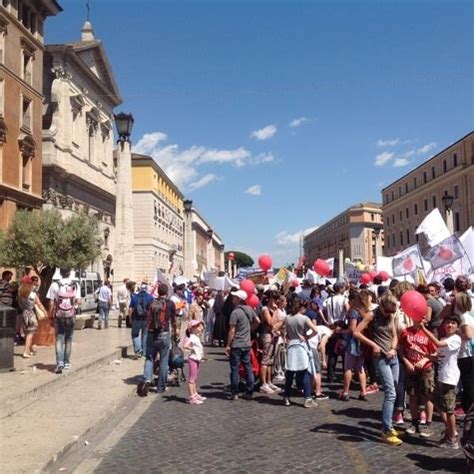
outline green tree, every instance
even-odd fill
[[[32,211],[19,210],[7,230],[0,234],[0,264],[14,268],[32,267],[41,278],[40,296],[44,296],[50,284],[56,268],[83,269],[100,254],[100,247],[97,220],[93,217],[83,214],[76,214],[64,220],[57,210],[47,211]]]
[[[239,268],[244,267],[252,267],[254,264],[254,260],[247,254],[243,252],[237,251],[230,251],[225,253],[225,258],[227,261],[229,253],[233,253],[235,257],[234,262],[237,262],[236,263]]]

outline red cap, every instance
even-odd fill
[[[32,284],[33,282],[33,281],[31,277],[32,276],[26,275],[22,278],[21,282],[24,284]]]

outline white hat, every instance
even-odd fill
[[[243,301],[247,300],[248,296],[246,292],[242,290],[238,290],[234,292],[231,292],[231,295],[237,297]]]

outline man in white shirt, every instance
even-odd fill
[[[70,362],[75,319],[75,306],[80,305],[80,291],[77,284],[70,279],[70,269],[62,268],[60,271],[61,279],[52,283],[48,291],[46,296],[49,301],[48,313],[51,323],[55,326],[56,340],[56,373],[61,374],[63,370],[67,370],[71,367]]]
[[[107,329],[109,325],[108,322],[109,313],[112,302],[112,292],[110,288],[110,283],[105,280],[95,293],[98,299],[99,316],[99,320],[98,329],[102,329],[102,323],[104,324],[104,328]]]
[[[127,286],[129,279],[125,278],[122,285],[119,288],[117,292],[117,301],[119,305],[118,327],[120,328],[122,324],[123,319],[126,319],[128,309],[130,302],[130,292]]]

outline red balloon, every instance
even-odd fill
[[[272,268],[272,260],[270,256],[266,254],[262,255],[261,255],[258,260],[258,264],[261,269],[265,271],[267,271]]]
[[[374,270],[373,270],[369,272],[369,274],[371,278],[372,282],[377,275],[377,272]]]
[[[321,259],[317,259],[314,263],[313,266],[313,270],[321,276],[326,276],[330,274],[331,270],[328,264],[325,260]]]
[[[232,261],[233,260],[235,259],[235,254],[233,252],[229,252],[231,253],[228,253],[228,259]]]
[[[407,316],[416,321],[421,321],[426,316],[427,310],[427,302],[424,296],[420,293],[415,290],[409,290],[403,294],[400,300],[400,306]]]
[[[248,305],[255,309],[259,305],[260,301],[258,297],[254,294],[248,296],[247,303]]]
[[[293,280],[292,285],[292,286],[297,287],[299,286],[299,282],[297,279]]]
[[[254,294],[255,290],[255,285],[251,280],[245,279],[240,282],[240,289],[246,292],[249,297]]]
[[[378,275],[381,280],[385,282],[386,281],[390,279],[389,274],[385,271],[380,271]]]
[[[372,279],[370,275],[371,274],[364,272],[366,273],[362,273],[360,277],[360,280],[362,284],[368,284],[370,283]]]

